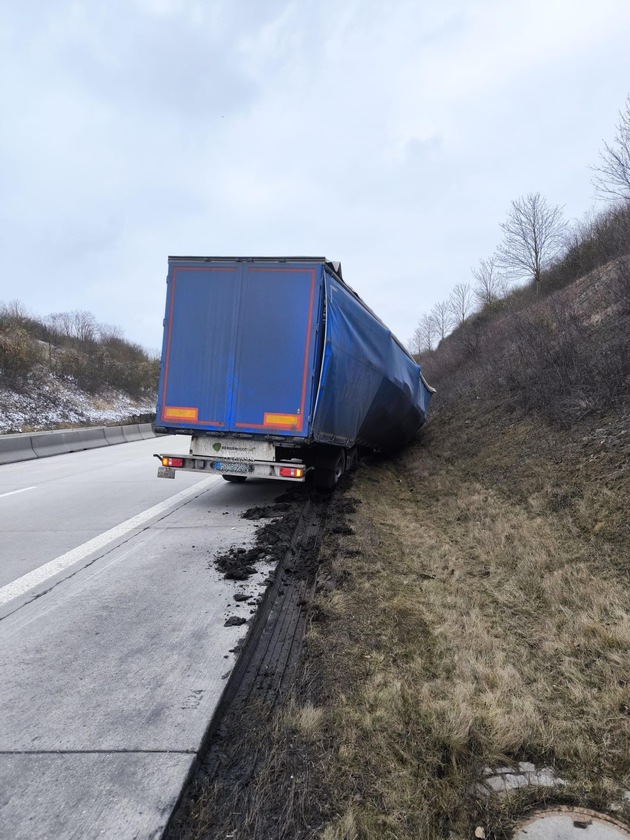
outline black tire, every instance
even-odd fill
[[[229,475],[223,474],[223,479],[229,482],[238,483],[244,483],[247,477],[240,475]]]
[[[329,493],[333,491],[345,470],[345,450],[341,450],[321,464],[316,465],[313,476],[315,488],[319,491]]]
[[[359,464],[359,451],[356,446],[346,451],[346,472],[354,472],[357,468]]]

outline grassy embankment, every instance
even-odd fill
[[[320,587],[308,641],[308,661],[313,669],[314,706],[305,719],[312,744],[309,773],[323,784],[322,802],[334,803],[336,813],[321,836],[327,840],[350,838],[470,837],[479,825],[492,837],[508,836],[512,823],[546,802],[562,802],[597,807],[630,819],[630,739],[630,395],[628,272],[625,263],[614,263],[543,300],[528,303],[527,314],[497,313],[459,338],[460,346],[470,346],[470,331],[477,330],[477,352],[465,358],[448,345],[432,364],[450,386],[437,415],[416,444],[397,459],[364,466],[350,492],[358,504],[343,542],[331,534],[325,566],[333,586]],[[503,795],[483,793],[478,786],[487,768],[513,765],[520,760],[551,769],[566,783],[548,787],[531,785]]]
[[[488,839],[508,837],[515,822],[542,805],[559,802],[605,809],[630,822],[630,720],[630,361],[627,338],[630,328],[629,273],[619,261],[540,300],[521,291],[498,312],[484,313],[451,337],[427,364],[430,379],[441,388],[431,422],[414,444],[397,458],[364,461],[348,491],[335,496],[311,610],[302,670],[290,704],[242,722],[248,739],[256,738],[257,770],[253,779],[220,779],[198,801],[190,837],[320,838],[324,840],[408,840],[420,838],[469,838],[482,826]],[[551,787],[533,784],[502,794],[483,792],[478,785],[492,768],[512,766],[519,761],[550,769],[558,779]]]
[[[290,703],[279,711],[254,710],[242,726],[248,737],[240,749],[254,746],[261,757],[255,779],[221,779],[200,799],[190,837],[315,838],[326,840],[417,840],[421,838],[470,838],[481,825],[490,839],[508,837],[513,824],[536,807],[556,801],[607,809],[630,788],[630,539],[627,510],[630,497],[630,422],[612,414],[606,429],[586,423],[573,436],[506,413],[505,404],[476,401],[467,414],[443,413],[404,456],[363,464],[349,490],[332,503],[346,509],[345,522],[333,518],[325,543],[300,682]],[[486,768],[508,766],[520,760],[553,769],[566,785],[521,788],[503,796],[477,790]],[[628,801],[617,817],[629,819]]]
[[[469,836],[481,824],[490,836],[503,836],[513,820],[547,801],[564,801],[606,808],[630,788],[630,603],[628,505],[630,494],[630,434],[605,438],[584,427],[574,439],[507,416],[502,405],[483,405],[468,416],[443,415],[403,459],[370,465],[359,474],[351,492],[360,503],[352,519],[353,534],[334,547],[328,562],[335,588],[318,593],[318,620],[312,623],[308,645],[319,691],[317,727],[306,717],[313,745],[311,772],[325,780],[340,814],[323,834],[323,838],[399,838]],[[552,768],[568,784],[552,789],[534,787],[492,797],[475,789],[486,767],[499,767],[519,761]]]

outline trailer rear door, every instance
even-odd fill
[[[315,387],[323,290],[323,266],[239,262],[211,264],[183,260],[170,262],[162,371],[158,401],[160,426],[188,429],[307,437]]]

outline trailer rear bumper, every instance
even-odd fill
[[[207,474],[214,473],[220,475],[238,476],[246,478],[259,478],[298,482],[305,482],[307,468],[305,464],[297,460],[287,461],[248,461],[223,458],[212,458],[193,455],[181,455],[155,454],[162,464],[158,469],[158,477],[167,478],[174,478],[178,471],[201,471]]]

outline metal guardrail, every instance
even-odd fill
[[[0,435],[0,465],[44,457],[151,438],[155,436],[150,423],[108,427],[94,427],[4,435]]]

